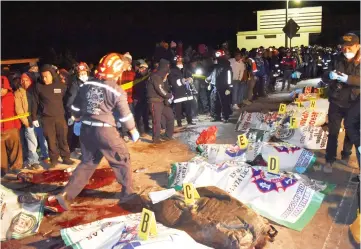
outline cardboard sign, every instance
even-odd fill
[[[268,172],[278,174],[279,172],[279,158],[276,156],[269,156],[268,161]]]
[[[290,117],[290,128],[293,129],[294,129],[298,128],[297,119],[296,117]]]
[[[243,135],[239,135],[238,138],[238,145],[240,149],[244,149],[247,148],[248,144],[248,140],[246,136],[247,135],[241,134]]]
[[[147,209],[143,208],[141,216],[141,220],[139,225],[138,236],[141,240],[146,240],[148,239],[150,235],[157,235],[157,228],[156,223],[155,216],[153,212]]]
[[[195,203],[195,199],[199,199],[200,197],[197,191],[194,187],[192,183],[184,183],[183,186],[184,192],[185,204],[188,205],[193,205]]]
[[[315,109],[316,105],[316,100],[312,99],[310,101],[310,109],[313,110]]]
[[[281,114],[285,114],[286,112],[286,104],[280,104],[279,110],[278,113]]]

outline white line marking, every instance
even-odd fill
[[[338,220],[339,215],[342,208],[345,200],[346,194],[349,190],[350,189],[350,185],[354,185],[355,184],[351,182],[351,180],[354,175],[354,173],[355,169],[353,169],[350,175],[348,183],[344,192],[340,203],[335,216],[332,223],[325,241],[323,246],[322,249],[324,249],[328,248],[328,243],[330,239],[331,241],[331,234],[332,234],[334,225]],[[349,207],[349,212],[346,219],[347,220],[355,195],[354,193],[353,195],[352,202],[350,206]],[[338,244],[339,246],[340,240],[340,239],[339,239]],[[337,237],[340,238],[340,236]],[[342,232],[341,235],[343,234]],[[333,238],[334,240],[334,238],[332,235]]]

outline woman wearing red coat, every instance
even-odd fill
[[[19,119],[8,121],[3,122],[3,120],[16,116],[14,95],[12,90],[10,86],[9,80],[5,76],[1,76],[1,121],[2,119],[1,126],[1,174],[2,176],[7,173],[9,169],[16,172],[18,170],[22,168],[23,161],[22,154],[22,149],[20,139],[20,132],[21,124]]]

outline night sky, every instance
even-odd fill
[[[49,47],[53,47],[58,53],[70,49],[73,53],[77,52],[78,59],[89,61],[98,61],[101,56],[110,51],[124,52],[128,51],[136,57],[143,56],[151,56],[154,50],[155,43],[163,39],[168,40],[182,40],[185,45],[193,45],[204,43],[214,47],[224,41],[228,40],[235,45],[237,31],[256,30],[256,10],[276,9],[285,7],[285,2],[253,2],[249,1],[237,2],[87,2],[8,2],[1,1],[1,23],[2,27],[1,46],[2,59],[34,57],[42,56]],[[320,43],[334,43],[335,38],[350,30],[360,30],[360,2],[302,2],[298,4],[290,1],[290,8],[294,7],[323,6],[323,31]]]

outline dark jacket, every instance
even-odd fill
[[[83,80],[82,82],[77,76],[70,85],[67,90],[64,100],[66,110],[68,118],[71,113],[71,106],[73,103],[79,91],[80,87],[80,86],[84,84]],[[94,79],[91,77],[89,77],[88,81],[92,81]]]
[[[220,91],[230,90],[230,88],[232,80],[232,69],[228,60],[224,58],[220,58],[219,60],[218,58],[218,63],[215,68],[215,78],[216,82],[215,85],[217,90]]]
[[[295,70],[296,68],[297,62],[295,58],[291,56],[286,56],[282,58],[281,65],[281,69],[284,70]]]
[[[109,81],[93,80],[86,82],[81,86],[72,106],[73,115],[77,118],[82,117],[82,121],[93,121],[106,123],[115,126],[117,121],[121,121],[127,130],[132,130],[135,126],[135,122],[127,101],[127,93],[114,81]],[[120,118],[116,120],[115,116]]]
[[[169,61],[162,59],[161,59],[157,70],[151,74],[147,83],[147,95],[148,103],[161,102],[162,102],[171,98],[172,94],[168,91],[166,87],[168,83],[165,79],[166,76],[169,72]]]
[[[189,84],[188,87],[185,84],[185,79],[184,79],[182,70],[175,66],[170,70],[170,73],[168,79],[170,83],[172,91],[173,95],[174,93],[174,98],[173,103],[177,103],[186,101],[194,99],[190,91]]]
[[[46,64],[42,67],[41,72],[49,71],[53,78],[53,83],[48,85],[47,85],[42,81],[36,84],[34,88],[33,97],[33,102],[31,114],[32,116],[32,120],[38,120],[37,115],[39,106],[40,108],[40,115],[46,117],[55,117],[64,116],[65,111],[64,110],[63,101],[66,91],[67,86],[61,83],[58,75],[54,69],[51,65]]]
[[[149,77],[144,76],[138,73],[136,73],[135,81],[139,80],[140,79],[145,78],[145,79],[141,81],[136,83],[133,87],[133,100],[142,101],[146,101],[147,97],[147,84]]]
[[[322,77],[322,81],[329,84],[329,101],[339,106],[339,107],[348,108],[350,107],[353,101],[357,101],[360,93],[360,50],[353,60],[349,61],[343,56],[338,58],[335,67],[336,72],[347,74],[348,76],[347,84],[339,82],[336,80],[330,80],[329,75],[330,71],[326,71]]]

